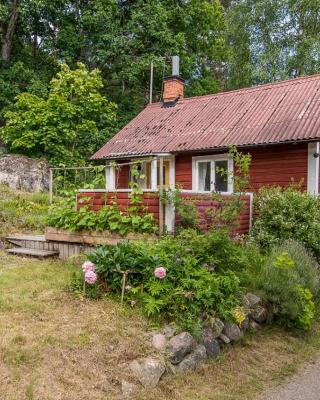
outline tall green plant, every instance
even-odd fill
[[[78,64],[76,70],[71,70],[67,65],[63,64],[60,71],[50,84],[50,89],[48,97],[44,98],[28,93],[18,95],[14,110],[6,112],[6,126],[0,130],[1,137],[10,151],[37,157],[46,155],[52,165],[59,165],[75,163],[82,163],[109,138],[112,131],[112,125],[115,121],[115,104],[111,103],[101,94],[102,82],[99,70],[88,71],[83,64]]]

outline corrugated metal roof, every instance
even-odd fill
[[[137,156],[161,153],[176,153],[190,151],[200,151],[227,147],[231,145],[244,146],[320,139],[320,74],[244,89],[205,96],[181,99],[174,107],[164,107],[162,102],[149,105],[94,155],[91,159],[117,158],[125,156]]]

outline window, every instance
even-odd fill
[[[163,185],[165,188],[169,188],[170,184],[169,179],[170,181],[170,175],[169,177],[170,169],[170,162],[166,160],[164,160],[163,163]],[[158,160],[157,165],[157,185],[159,188],[160,182],[160,163]]]
[[[141,176],[137,181],[142,189],[152,189],[152,165],[151,161],[144,161],[138,165],[138,169]],[[171,160],[163,160],[163,185],[166,189],[170,187],[170,166]],[[158,159],[157,164],[157,180],[156,184],[159,188],[160,180],[160,163]],[[129,180],[132,180],[132,176],[130,171],[129,176]]]
[[[233,191],[232,185],[233,160],[228,156],[225,156],[193,157],[193,190],[201,192],[219,192],[226,193]]]

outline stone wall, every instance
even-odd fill
[[[34,192],[44,191],[49,189],[49,166],[46,160],[29,158],[25,156],[15,155],[4,155],[0,157],[0,183],[8,186],[12,189],[24,190]]]

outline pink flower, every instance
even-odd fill
[[[90,261],[85,261],[82,266],[82,269],[84,273],[91,271],[94,271],[95,267],[95,265]]]
[[[130,304],[133,308],[136,304],[136,301],[135,300],[131,300],[130,303]]]
[[[84,278],[85,276],[85,282],[89,284],[95,284],[97,280],[97,276],[95,272],[91,270],[90,272],[90,270],[86,272]]]
[[[162,267],[157,267],[159,268],[156,268],[154,272],[154,276],[159,279],[164,279],[166,275],[166,269]]]

